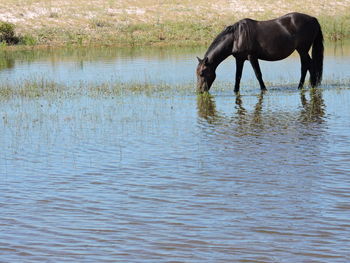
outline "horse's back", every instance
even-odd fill
[[[262,30],[266,29],[271,28],[275,29],[277,32],[282,31],[289,34],[295,36],[293,35],[299,34],[308,29],[309,29],[315,25],[313,24],[317,24],[317,20],[316,18],[306,14],[301,13],[293,12],[271,20],[263,21],[259,21],[260,26]]]
[[[318,33],[319,28],[319,24],[316,18],[305,14],[299,13],[294,12],[286,15],[285,19],[290,21],[285,24],[286,28],[289,28],[292,35],[295,39],[297,49],[306,49],[308,50],[311,46],[315,38]],[[284,20],[284,17],[281,17],[281,20]]]
[[[256,21],[256,40],[260,51],[258,52],[261,59],[270,60],[280,60],[290,55],[294,50],[299,48],[306,49],[310,48],[317,32],[316,27],[318,23],[316,18],[305,14],[294,12],[271,20],[263,21]]]

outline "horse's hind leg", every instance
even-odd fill
[[[308,69],[310,72],[311,68],[311,59],[307,51],[301,51],[297,50],[300,56],[301,64],[301,77],[299,82],[298,89],[302,89],[304,84],[307,71]]]
[[[259,82],[261,90],[264,91],[266,91],[267,90],[263,81],[262,76],[262,75],[258,61],[258,59],[252,56],[248,56],[248,58],[254,70],[256,76]]]

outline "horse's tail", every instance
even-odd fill
[[[316,87],[317,86],[321,83],[322,79],[323,67],[323,55],[324,51],[323,40],[323,36],[322,32],[321,27],[318,21],[316,20],[317,27],[317,31],[318,31],[313,43],[312,50],[312,61],[310,73],[310,83],[312,87]]]

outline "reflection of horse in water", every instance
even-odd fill
[[[305,90],[301,92],[301,102],[303,107],[300,118],[302,122],[306,123],[315,122],[322,122],[325,115],[325,106],[324,101],[322,97],[322,91],[318,89],[312,88],[314,89],[310,89],[310,100],[308,101],[305,94]]]
[[[261,123],[261,116],[263,100],[264,93],[263,92],[258,96],[258,100],[255,106],[252,118],[252,122],[255,123]],[[245,108],[243,106],[241,95],[238,94],[236,97],[236,101],[235,102],[237,110],[237,114],[239,118],[240,117],[245,116],[247,112]]]
[[[240,125],[244,125],[248,123],[257,124],[261,123],[261,118],[263,99],[264,94],[262,91],[258,98],[258,100],[254,108],[254,111],[251,117],[248,111],[244,108],[241,95],[237,94],[235,102],[235,108],[238,112],[233,116],[228,116],[221,112],[217,111],[216,107],[215,98],[208,93],[198,94],[197,99],[197,105],[198,115],[201,119],[205,119],[207,123],[217,125],[230,123],[234,122]]]
[[[199,117],[205,119],[210,123],[213,121],[215,121],[216,118],[220,118],[216,109],[216,104],[214,99],[213,96],[208,93],[204,93],[197,96],[197,105],[198,113]]]
[[[268,112],[264,115],[263,110],[264,94],[262,91],[257,97],[257,101],[251,114],[244,106],[242,95],[237,95],[235,101],[235,114],[232,116],[228,116],[221,112],[217,111],[214,97],[207,93],[199,94],[197,98],[197,105],[198,115],[201,119],[205,119],[209,124],[218,125],[230,123],[235,123],[239,129],[247,131],[249,130],[262,129],[269,127],[287,126],[288,120],[298,120],[303,124],[322,121],[325,115],[325,105],[322,96],[322,91],[318,89],[310,89],[309,100],[307,98],[306,91],[300,91],[300,97],[302,109],[297,117],[294,112]]]

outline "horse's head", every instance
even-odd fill
[[[200,92],[204,92],[209,91],[210,88],[216,77],[215,70],[215,68],[208,63],[208,56],[203,59],[201,59],[197,57],[198,61],[199,62],[196,70],[197,80],[197,91]]]

